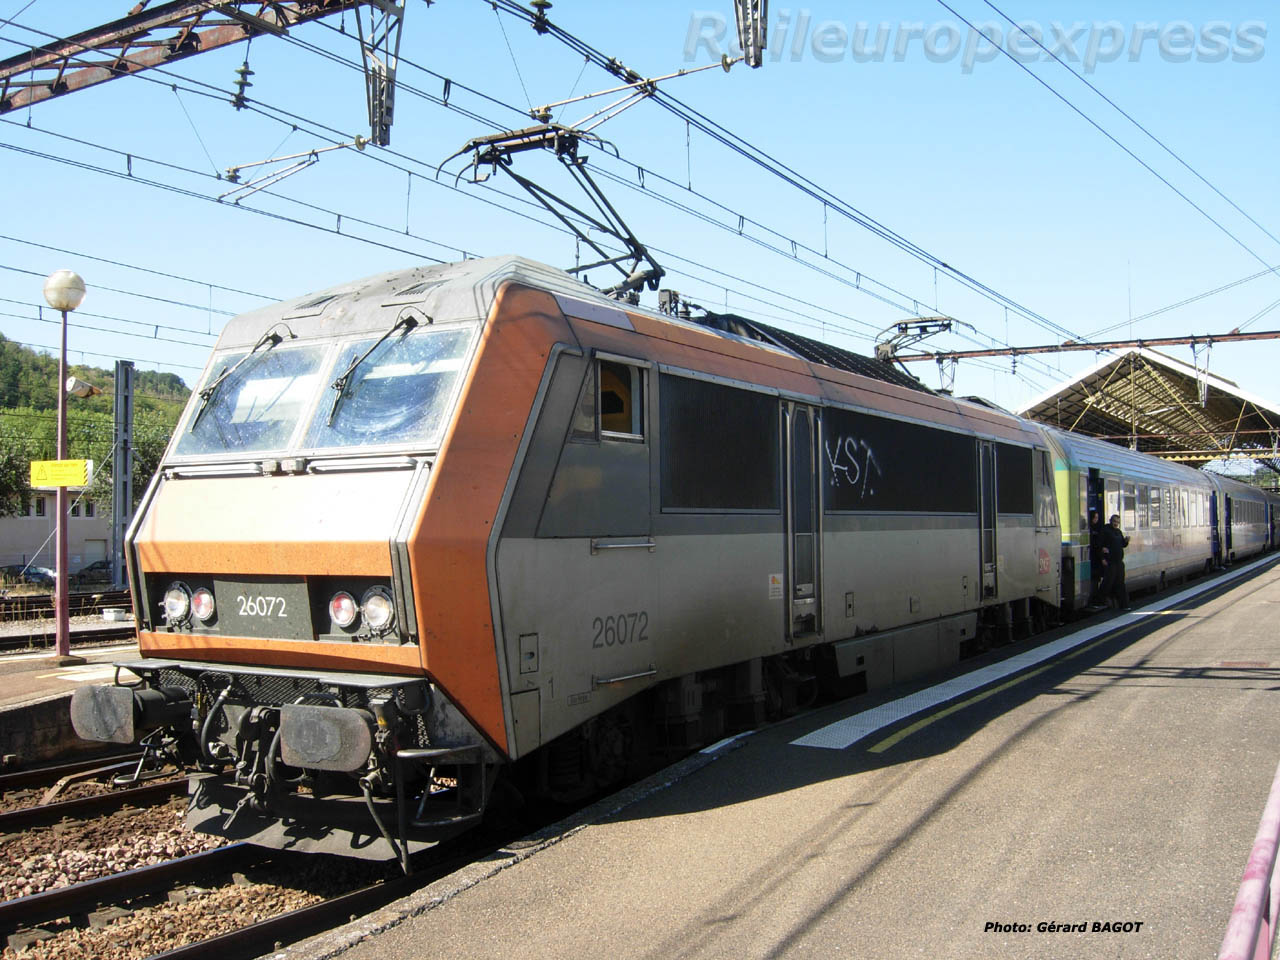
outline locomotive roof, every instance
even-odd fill
[[[502,284],[512,281],[584,302],[602,311],[643,313],[672,324],[692,326],[708,334],[748,342],[760,348],[788,354],[815,363],[931,394],[919,381],[880,361],[749,319],[726,314],[709,314],[706,322],[675,317],[616,301],[559,269],[520,256],[506,255],[397,270],[347,282],[264,307],[229,320],[222,333],[219,348],[252,346],[273,323],[284,323],[301,339],[324,339],[339,335],[386,332],[389,315],[410,304],[428,315],[455,320],[485,318]]]

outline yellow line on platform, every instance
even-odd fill
[[[1135,627],[1142,625],[1145,621],[1137,621],[1104,636],[1028,672],[1019,675],[997,686],[981,692],[966,700],[953,704],[899,730],[868,748],[868,753],[881,753],[887,751],[909,736],[954,713],[980,702],[1036,676],[1070,659],[1077,657],[1102,644],[1116,639]]]

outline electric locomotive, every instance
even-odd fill
[[[869,376],[834,349],[724,315],[701,322],[616,302],[557,270],[514,256],[388,273],[248,313],[227,323],[128,535],[128,560],[142,659],[120,665],[138,680],[77,690],[71,708],[82,738],[144,744],[193,768],[189,822],[194,828],[267,845],[371,857],[399,856],[473,825],[501,780],[541,796],[565,799],[619,780],[638,757],[690,747],[798,706],[824,686],[846,695],[902,682],[955,663],[965,649],[1012,639],[1055,619],[1061,599],[1064,530],[1076,522],[1064,439],[998,410]]]

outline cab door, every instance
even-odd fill
[[[786,498],[786,567],[788,574],[788,640],[821,632],[821,514],[818,453],[820,449],[821,415],[814,407],[785,401],[782,408]]]

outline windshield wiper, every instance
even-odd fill
[[[406,314],[397,319],[396,323],[360,356],[352,361],[341,375],[331,384],[331,388],[337,391],[337,395],[334,400],[327,419],[327,426],[332,426],[342,402],[346,395],[351,374],[384,342],[399,330],[403,328],[406,334],[420,324],[414,316]]]
[[[199,392],[201,400],[200,404],[192,419],[188,432],[193,432],[220,386],[226,380],[257,353],[260,348],[269,343],[271,349],[279,344],[285,338],[273,329],[266,333],[246,355],[229,368],[224,368],[213,381]]]

